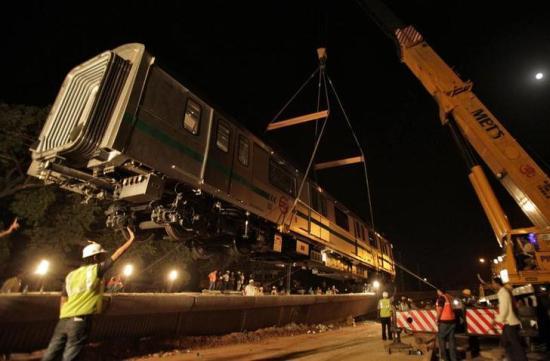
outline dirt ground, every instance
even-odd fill
[[[91,345],[85,350],[83,359],[98,361],[130,360],[135,361],[154,361],[158,360],[175,361],[189,361],[216,360],[221,361],[258,360],[299,360],[322,361],[326,360],[367,361],[429,361],[428,353],[422,355],[399,352],[388,353],[387,348],[392,341],[381,341],[380,324],[370,321],[355,323],[352,319],[346,322],[339,324],[300,325],[292,324],[282,327],[272,327],[250,332],[241,332],[218,336],[203,336],[187,337],[177,340],[143,339],[138,342],[126,343],[119,340],[109,344]],[[502,360],[501,349],[498,348],[498,339],[484,340],[481,346],[481,355],[468,360],[479,361]],[[30,354],[12,355],[11,360],[40,361],[43,351]],[[528,354],[530,361],[550,360],[549,354]],[[418,337],[403,336],[402,341],[407,344],[422,347],[415,343]]]
[[[168,361],[201,360],[216,360],[223,361],[246,360],[310,360],[320,361],[324,360],[375,361],[389,360],[394,361],[423,360],[422,356],[397,353],[388,354],[384,346],[391,343],[382,341],[380,335],[380,325],[373,322],[364,322],[356,325],[330,330],[318,331],[290,336],[278,336],[262,339],[256,342],[250,342],[212,347],[201,347],[194,349],[185,349],[155,354],[147,357],[135,358],[131,360],[164,360]],[[412,341],[404,338],[405,342]]]

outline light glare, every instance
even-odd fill
[[[178,277],[178,271],[174,270],[173,270],[169,272],[168,279],[171,281],[173,281],[177,279]]]
[[[124,266],[123,271],[124,276],[128,277],[132,275],[134,270],[134,266],[132,264],[128,264]]]
[[[48,272],[49,268],[49,261],[45,260],[41,260],[37,267],[35,271],[35,274],[42,276],[43,276]]]

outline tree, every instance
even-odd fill
[[[0,102],[0,199],[8,197],[20,190],[32,188],[40,186],[40,183],[26,176],[26,172],[30,163],[29,149],[35,141],[49,111],[49,107],[40,107],[20,105],[10,105]]]

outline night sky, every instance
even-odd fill
[[[354,0],[326,1],[147,1],[95,1],[83,8],[75,2],[26,2],[9,9],[3,6],[0,102],[51,105],[65,75],[72,67],[105,50],[130,42],[143,42],[160,65],[182,83],[239,121],[301,166],[308,160],[313,144],[313,124],[265,134],[264,129],[288,98],[317,66],[315,48],[325,46],[328,50],[328,71],[365,148],[373,198],[375,226],[395,244],[394,252],[412,269],[417,268],[434,283],[449,287],[461,287],[472,281],[476,271],[482,270],[477,257],[493,257],[499,253],[496,241],[467,178],[466,168],[446,129],[440,125],[436,104],[404,64],[399,63],[393,43],[371,22]],[[550,71],[550,12],[539,9],[539,2],[531,1],[479,5],[480,1],[418,1],[387,1],[398,17],[416,27],[438,54],[465,79],[474,81],[474,91],[479,97],[543,168],[550,160],[549,134],[550,88],[547,81],[534,82],[536,71]],[[319,172],[318,178],[328,191],[365,218],[369,218],[367,197],[360,166]],[[341,114],[334,110],[318,156],[319,161],[358,155]],[[316,103],[315,80],[302,94],[283,118],[315,111]],[[497,191],[514,226],[525,226],[530,224],[498,184]]]

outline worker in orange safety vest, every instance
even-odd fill
[[[437,335],[438,339],[440,360],[448,360],[446,356],[446,343],[448,340],[450,361],[457,361],[456,352],[455,332],[456,322],[456,318],[452,306],[452,297],[442,289],[437,290],[438,297],[436,305],[438,328],[438,333]]]

